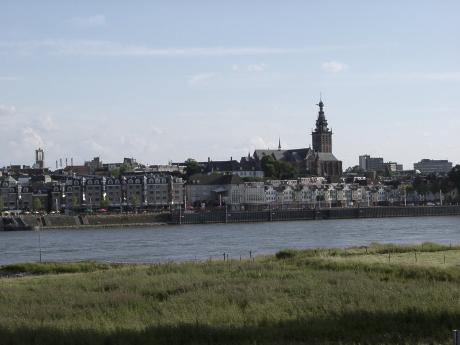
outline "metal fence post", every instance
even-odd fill
[[[460,345],[460,332],[457,330],[453,330],[453,344],[456,345]]]

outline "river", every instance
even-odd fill
[[[448,244],[460,243],[460,217],[445,217],[395,218],[335,220],[302,221],[238,224],[225,224],[162,226],[147,228],[123,228],[101,229],[0,232],[0,265],[21,262],[39,261],[40,247],[43,261],[64,261],[95,260],[115,262],[154,262],[221,259],[225,251],[231,258],[248,257],[250,251],[255,255],[274,253],[283,248],[336,247],[366,245],[375,241],[385,243],[418,243],[428,241]]]

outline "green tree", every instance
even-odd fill
[[[133,168],[129,165],[124,163],[118,168],[116,168],[111,171],[112,178],[113,177],[118,178],[128,171],[129,171]]]
[[[196,160],[191,158],[188,158],[185,162],[185,175],[188,177],[194,174],[199,173],[201,172],[201,168]]]
[[[134,195],[130,197],[130,203],[132,207],[133,207],[136,212],[138,207],[139,207],[140,203],[139,197],[136,195]]]
[[[459,191],[460,189],[460,165],[457,165],[449,172],[448,176],[449,180],[453,187],[458,189]]]
[[[43,209],[43,205],[41,199],[37,197],[34,197],[32,202],[32,206],[34,211],[39,211]]]
[[[272,156],[264,156],[261,161],[262,170],[264,171],[265,177],[272,178],[287,179],[296,177],[298,173],[296,168],[291,164],[287,162],[283,161],[279,161],[275,160]]]
[[[73,195],[71,202],[72,200],[72,208],[75,209],[79,206],[79,200],[77,196],[75,195]]]
[[[295,178],[297,174],[297,169],[291,164],[287,162],[283,161],[276,161],[274,166],[277,166],[278,173],[278,177],[281,179],[286,179]]]
[[[108,198],[103,198],[105,199],[102,199],[100,203],[100,207],[103,208],[107,209],[110,205],[110,200],[109,202]]]
[[[265,177],[272,178],[277,178],[277,170],[275,165],[275,161],[276,162],[272,156],[264,156],[261,161],[261,165],[262,169],[264,172]]]

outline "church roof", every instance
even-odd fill
[[[332,153],[328,152],[317,152],[316,155],[320,161],[338,161],[338,160]]]
[[[272,156],[276,160],[282,160],[290,162],[299,162],[303,161],[311,150],[310,148],[298,148],[300,149],[280,150],[255,150],[254,154],[254,158],[260,160],[265,156]]]
[[[272,156],[277,160],[282,160],[286,151],[287,150],[272,150],[266,149],[268,150],[255,150],[254,155],[255,158],[260,160],[265,156]]]

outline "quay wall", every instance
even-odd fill
[[[260,211],[228,211],[222,210],[191,212],[181,212],[148,214],[105,214],[83,215],[22,215],[13,219],[0,219],[0,230],[26,230],[36,228],[49,229],[72,228],[110,227],[131,226],[146,226],[158,224],[198,224],[221,223],[238,223],[284,221],[305,220],[373,218],[396,217],[450,216],[460,216],[460,206],[456,205],[450,206],[420,206],[398,207],[377,207],[343,208],[303,209],[276,209]]]
[[[117,214],[83,215],[62,215],[58,214],[40,215],[21,215],[19,218],[22,222],[16,225],[12,224],[7,230],[21,230],[31,228],[53,229],[66,228],[80,228],[103,227],[115,227],[132,225],[136,226],[145,225],[149,225],[159,223],[169,223],[171,218],[169,213],[141,214]],[[5,230],[2,219],[0,230]]]
[[[169,214],[165,215],[166,214],[150,214],[124,214],[102,215],[90,215],[84,216],[85,225],[115,225],[134,224],[132,223],[140,224],[144,223],[146,224],[162,222],[167,222],[169,219]]]
[[[455,205],[453,206],[435,206],[387,207],[340,208],[308,209],[287,209],[256,211],[221,211],[186,213],[180,213],[176,212],[171,215],[171,222],[174,224],[193,224],[226,223],[259,222],[302,220],[339,219],[372,218],[397,217],[447,216],[456,216],[460,215],[460,206]]]

